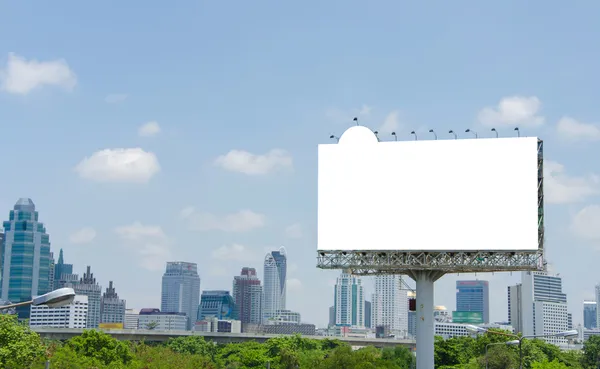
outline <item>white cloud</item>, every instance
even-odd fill
[[[286,237],[291,238],[301,238],[303,235],[303,229],[301,224],[299,223],[295,223],[286,227],[284,232],[285,232]]]
[[[281,149],[273,149],[265,154],[260,155],[241,150],[230,150],[227,154],[219,156],[214,163],[218,166],[229,171],[242,173],[248,175],[262,175],[281,170],[291,170],[293,167],[293,160],[289,153]]]
[[[181,210],[180,215],[181,218],[186,218],[190,217],[195,211],[195,208],[192,206],[188,206]]]
[[[544,180],[545,202],[551,204],[562,204],[578,202],[582,201],[588,197],[598,194],[600,189],[600,177],[594,174],[586,175],[588,176],[572,177],[567,175],[563,165],[559,163],[548,160],[544,162]]]
[[[156,155],[150,152],[147,152],[140,148],[120,148],[116,149],[106,149],[95,152],[89,157],[84,158],[74,169],[82,178],[100,182],[122,182],[145,183],[149,181],[152,177],[160,171],[160,166]]]
[[[262,214],[256,213],[250,210],[241,210],[236,213],[229,214],[220,216],[205,212],[197,212],[193,207],[188,207],[182,210],[181,215],[188,220],[190,229],[201,231],[205,231],[218,230],[226,232],[238,233],[250,231],[254,229],[263,227],[266,223],[266,217]]]
[[[571,140],[578,140],[595,141],[600,140],[600,124],[580,122],[570,117],[563,117],[558,122],[556,128],[559,135],[564,138]]]
[[[93,228],[89,227],[85,227],[71,234],[69,237],[70,242],[74,244],[86,244],[92,242],[95,238],[97,234],[95,230]]]
[[[0,88],[6,92],[14,94],[25,95],[36,89],[46,86],[57,86],[71,91],[77,84],[77,77],[65,61],[61,59],[43,62],[38,61],[34,59],[28,60],[13,53],[9,53],[7,63],[5,68],[0,69]]]
[[[399,117],[398,111],[392,111],[387,115],[378,131],[381,133],[389,133],[397,131],[400,128]]]
[[[372,109],[373,108],[367,105],[363,104],[363,105],[359,111],[358,114],[359,115],[367,116],[370,115]]]
[[[124,241],[126,245],[137,253],[140,265],[146,269],[154,271],[158,271],[163,269],[166,261],[171,257],[171,242],[160,226],[148,226],[135,221],[132,225],[118,227],[114,230],[120,238]]]
[[[478,119],[482,124],[490,126],[499,125],[540,125],[544,123],[544,118],[538,115],[542,105],[540,100],[534,96],[529,97],[519,96],[514,96],[502,98],[496,107],[487,107],[481,110],[478,115]]]
[[[589,205],[580,210],[572,219],[571,230],[579,237],[600,242],[600,205]]]
[[[286,287],[289,292],[298,292],[302,290],[302,283],[299,279],[295,278],[290,278],[292,279],[287,279],[286,286]]]
[[[139,127],[138,131],[138,135],[142,137],[148,137],[153,136],[159,133],[160,133],[161,129],[159,125],[156,121],[151,121],[146,123]]]
[[[219,261],[234,261],[245,262],[252,261],[258,257],[250,250],[246,246],[239,244],[232,244],[230,245],[224,245],[214,250],[211,254],[212,258]]]
[[[123,102],[128,98],[128,95],[126,94],[110,94],[105,97],[105,102],[111,104],[115,104]]]

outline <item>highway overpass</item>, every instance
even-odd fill
[[[217,333],[182,331],[165,331],[145,330],[123,329],[100,329],[104,332],[119,340],[134,341],[157,342],[164,342],[172,338],[196,335],[204,337],[207,341],[213,341],[219,344],[234,343],[238,343],[248,341],[256,341],[261,343],[271,338],[278,337],[282,335],[255,334],[235,333]],[[382,348],[387,347],[394,347],[400,345],[407,347],[413,351],[415,347],[415,340],[386,339],[344,337],[304,336],[302,337],[313,339],[336,339],[357,347],[366,346],[373,346]],[[32,329],[44,338],[56,340],[66,340],[83,333],[84,329],[53,328],[43,327],[32,327]]]

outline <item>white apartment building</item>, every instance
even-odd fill
[[[454,337],[465,336],[474,335],[466,329],[466,324],[453,323],[447,322],[435,322],[435,335],[443,337],[444,339],[448,339]],[[493,328],[505,330],[510,331],[511,333],[515,333],[513,327],[507,325],[491,324],[478,325],[483,328]]]
[[[508,288],[508,304],[509,322],[516,330],[526,336],[538,336],[556,334],[569,330],[569,315],[567,311],[567,296],[562,291],[562,279],[557,275],[551,275],[547,272],[522,272],[522,283]],[[558,345],[567,345],[567,339],[563,337],[548,337],[544,340],[550,343]]]
[[[139,316],[138,325],[139,329],[150,329],[158,331],[187,330],[188,325],[188,321],[186,313],[174,313],[162,312],[158,309],[141,309]]]
[[[139,316],[140,310],[136,309],[125,309],[124,329],[138,329]]]
[[[59,307],[37,306],[31,306],[29,323],[30,327],[74,328],[86,328],[86,324],[88,311],[88,296],[82,295],[76,295],[72,303],[68,305]]]
[[[371,315],[371,327],[383,326],[387,326],[390,332],[398,337],[407,337],[409,333],[408,320],[408,291],[403,286],[402,276],[398,275],[379,275],[375,277],[375,292],[372,296]]]

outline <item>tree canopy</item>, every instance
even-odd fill
[[[199,336],[190,336],[171,339],[163,344],[150,344],[119,341],[98,330],[87,330],[81,335],[64,342],[44,341],[24,324],[17,322],[14,316],[0,315],[0,368],[25,368],[42,369],[48,359],[51,368],[72,369],[168,369],[172,368],[183,369],[201,368],[212,369],[245,369],[256,368],[287,369],[410,369],[415,367],[415,358],[412,352],[402,346],[383,349],[368,347],[357,349],[335,339],[316,340],[304,338],[298,335],[273,338],[262,344],[253,341],[218,345]],[[484,369],[501,369],[518,368],[519,361],[518,346],[502,344],[512,339],[502,335],[486,334],[475,337],[459,337],[446,340],[437,337],[435,341],[435,365],[437,369]],[[523,340],[523,365],[525,369],[588,369],[597,368],[600,361],[600,337],[593,336],[584,346],[583,351],[560,351],[557,347],[540,340]]]

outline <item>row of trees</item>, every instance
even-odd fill
[[[190,369],[194,368],[217,369],[269,368],[276,369],[377,369],[405,369],[414,368],[414,355],[407,349],[400,346],[383,350],[371,347],[354,350],[348,345],[336,340],[316,340],[293,336],[274,338],[263,344],[251,342],[216,345],[197,335],[172,339],[164,344],[153,345],[119,341],[100,331],[90,330],[65,342],[45,341],[36,333],[10,315],[0,315],[0,368],[44,368],[48,360],[51,368],[72,369],[99,368],[114,369]],[[487,367],[491,369],[518,368],[518,348],[502,344],[507,338],[499,335],[488,334],[475,337],[462,337],[445,340],[435,339],[435,356],[436,368],[442,369],[459,368],[479,369]],[[524,368],[531,369],[597,368],[600,351],[600,338],[592,337],[586,344],[583,351],[560,351],[557,347],[538,340],[527,340],[523,342]],[[500,344],[488,346],[491,342]],[[486,357],[486,346],[489,350]]]

